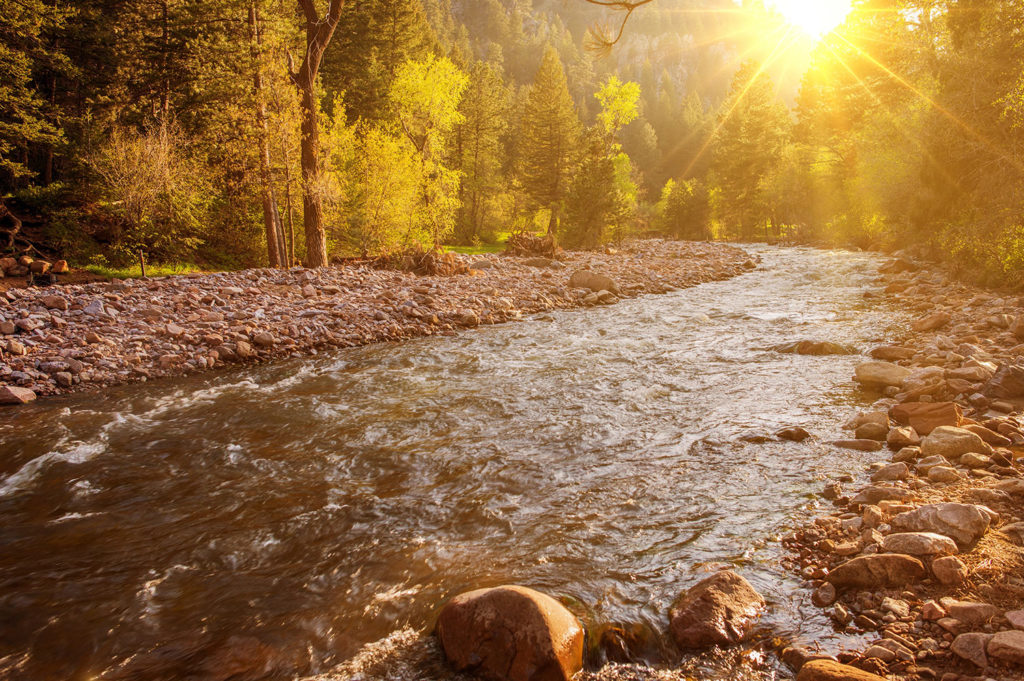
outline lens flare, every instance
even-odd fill
[[[787,21],[813,38],[819,39],[831,32],[843,22],[852,9],[852,0],[769,0],[768,5],[778,11]]]

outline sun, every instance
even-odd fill
[[[773,7],[790,23],[815,39],[819,39],[831,32],[845,20],[852,8],[852,0],[768,0],[768,4]]]

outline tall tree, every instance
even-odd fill
[[[737,228],[740,235],[748,238],[754,236],[757,225],[766,223],[771,218],[764,200],[763,185],[782,153],[788,134],[789,122],[787,109],[777,99],[770,79],[756,62],[748,61],[742,65],[734,78],[730,96],[723,108],[717,137],[714,158],[714,169],[722,191],[722,212],[730,227]]]
[[[319,70],[324,53],[340,20],[345,0],[329,0],[328,12],[321,18],[313,0],[298,0],[305,19],[306,45],[302,62],[297,71],[293,69],[292,78],[299,91],[302,111],[301,126],[301,163],[303,186],[304,227],[306,242],[306,264],[310,267],[324,267],[328,261],[322,197],[319,192],[321,181],[320,145],[320,104],[317,91]]]
[[[525,190],[538,207],[550,210],[548,233],[555,233],[572,170],[574,150],[580,131],[580,123],[567,86],[565,73],[556,50],[550,44],[545,51],[540,67],[530,88],[521,120],[519,158],[519,175]]]

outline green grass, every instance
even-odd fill
[[[499,232],[494,235],[496,239],[494,243],[486,243],[475,246],[470,246],[460,245],[443,247],[447,251],[467,255],[471,255],[497,253],[501,252],[505,249],[510,233],[508,232]]]
[[[87,265],[84,269],[94,274],[110,278],[123,279],[141,278],[142,274],[140,265],[136,265],[126,268],[116,268],[98,265]],[[146,271],[147,277],[159,277],[198,273],[204,271],[196,266],[185,264],[171,264],[163,265],[157,264],[151,265],[147,264]]]

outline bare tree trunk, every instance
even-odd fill
[[[267,118],[262,79],[260,21],[256,0],[251,0],[249,7],[250,50],[253,73],[253,83],[256,108],[257,127],[260,147],[260,160],[261,194],[267,245],[269,267],[280,268],[283,263],[277,206],[274,194],[270,158]]]
[[[292,76],[301,96],[301,164],[303,184],[304,228],[306,236],[306,264],[310,267],[324,267],[327,263],[326,235],[324,225],[322,198],[320,194],[321,176],[319,130],[319,104],[316,90],[318,74],[323,54],[341,17],[344,0],[330,0],[327,14],[321,18],[316,11],[313,0],[298,0],[306,20],[306,50],[302,64],[297,73],[293,72]]]

